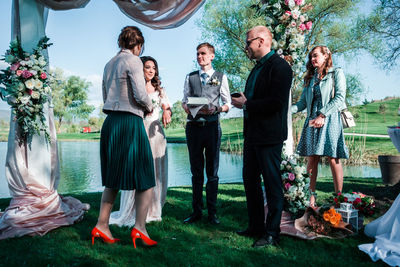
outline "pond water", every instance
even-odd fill
[[[103,190],[101,183],[100,163],[99,154],[99,142],[58,142],[61,178],[58,189],[59,193],[65,193],[98,192]],[[191,185],[191,178],[188,153],[186,144],[168,144],[168,159],[169,177],[168,186],[174,186]],[[220,166],[219,171],[220,183],[242,182],[242,156],[222,152],[220,156]],[[344,171],[345,176],[352,177],[381,177],[379,166],[345,166]],[[0,198],[10,197],[6,179],[5,178],[5,161],[7,149],[7,142],[0,142]],[[330,166],[320,166],[319,177],[331,177]]]

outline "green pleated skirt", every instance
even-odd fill
[[[100,153],[102,181],[103,186],[113,189],[122,190],[135,190],[142,191],[155,186],[155,179],[153,159],[150,144],[144,127],[142,118],[133,114],[125,112],[110,112],[105,120],[101,130],[100,145]]]

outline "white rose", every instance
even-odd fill
[[[272,41],[272,49],[276,50],[278,47],[278,43],[274,38]]]
[[[305,16],[304,15],[300,15],[300,17],[299,18],[302,23],[305,21]]]
[[[43,83],[39,80],[35,80],[34,87],[37,89],[41,89],[43,87]]]
[[[34,91],[31,96],[33,99],[39,99],[40,97],[40,93],[36,91]]]
[[[30,72],[31,72],[33,76],[37,75],[37,71],[33,69],[31,69]]]
[[[278,43],[278,47],[280,48],[284,48],[286,43],[284,39],[283,41],[282,38]]]
[[[29,89],[33,89],[35,85],[32,79],[28,79],[30,80],[25,81],[25,86]]]
[[[25,96],[20,98],[20,102],[23,104],[27,104],[29,101],[29,96]]]

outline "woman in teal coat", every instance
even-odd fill
[[[307,171],[311,173],[310,182],[310,189],[311,193],[310,206],[315,208],[316,195],[315,191],[318,172],[318,163],[321,156],[328,156],[334,183],[334,188],[336,193],[341,192],[343,187],[343,169],[339,159],[342,158],[348,158],[348,150],[345,144],[345,140],[343,132],[343,128],[340,116],[340,111],[346,108],[345,100],[346,90],[346,80],[342,69],[332,67],[332,55],[327,46],[315,46],[308,55],[307,70],[304,80],[304,88],[300,100],[292,106],[292,112],[295,113],[307,109],[307,116],[297,150],[300,156],[308,156]]]

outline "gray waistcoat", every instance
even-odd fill
[[[188,97],[206,97],[212,105],[218,108],[219,107],[220,89],[222,82],[223,73],[215,71],[213,75],[209,79],[206,85],[202,85],[199,73],[199,71],[196,71],[189,74],[189,92]],[[192,120],[196,120],[202,117],[210,121],[218,119],[218,115],[197,115],[194,119],[189,113],[188,119]],[[209,81],[214,80],[220,81],[218,85],[212,85]]]

